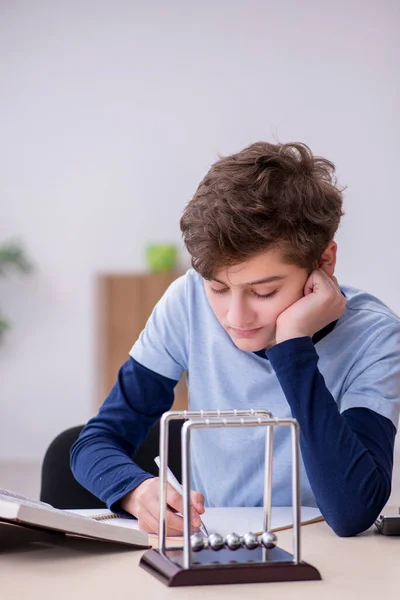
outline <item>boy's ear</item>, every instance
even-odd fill
[[[337,246],[336,241],[331,241],[326,248],[321,257],[319,263],[318,268],[324,270],[330,278],[334,275],[336,262]]]

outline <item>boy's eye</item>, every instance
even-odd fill
[[[216,294],[222,294],[226,292],[229,288],[216,289],[212,287],[210,287],[211,291]]]
[[[251,294],[257,298],[262,299],[270,298],[276,294],[278,290],[274,290],[274,291],[267,294],[259,294],[254,291],[255,290],[251,290]],[[228,288],[216,289],[212,287],[210,287],[211,291],[216,294],[221,294],[225,293],[230,289]]]
[[[267,294],[259,294],[254,291],[252,291],[252,294],[256,297],[262,299],[270,298],[270,297],[274,296],[277,292],[277,290],[274,290],[274,291]]]

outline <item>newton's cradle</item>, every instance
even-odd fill
[[[274,419],[269,411],[262,409],[246,410],[186,411],[169,411],[162,416],[160,424],[160,487],[159,548],[148,550],[139,562],[141,566],[168,586],[180,586],[310,580],[320,580],[318,569],[300,559],[300,508],[299,427],[295,418]],[[222,427],[266,427],[264,489],[263,533],[259,535],[249,531],[242,536],[232,532],[224,538],[216,532],[206,538],[200,533],[191,535],[190,510],[190,434],[193,429]],[[278,547],[276,535],[271,532],[273,433],[275,427],[289,427],[291,431],[292,451],[293,554]],[[182,455],[183,513],[184,532],[183,547],[166,547],[167,477],[169,422],[175,419],[185,419],[181,433]]]

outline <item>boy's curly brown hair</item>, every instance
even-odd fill
[[[272,249],[280,249],[286,262],[311,270],[315,267],[328,244],[334,237],[342,215],[343,190],[337,186],[334,164],[328,160],[313,155],[309,147],[302,143],[272,144],[258,141],[238,153],[220,159],[211,168],[200,184],[191,201],[187,204],[180,222],[184,242],[191,256],[193,267],[206,279],[212,279],[219,269],[241,263],[258,253]]]

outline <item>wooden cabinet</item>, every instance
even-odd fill
[[[99,349],[98,372],[98,406],[105,399],[115,382],[119,368],[129,357],[129,352],[145,325],[155,305],[162,296],[167,288],[181,273],[173,272],[159,273],[127,274],[104,274],[99,276],[97,289],[99,323],[97,344]],[[175,389],[175,400],[173,408],[179,410],[187,408],[187,388],[183,377]]]

